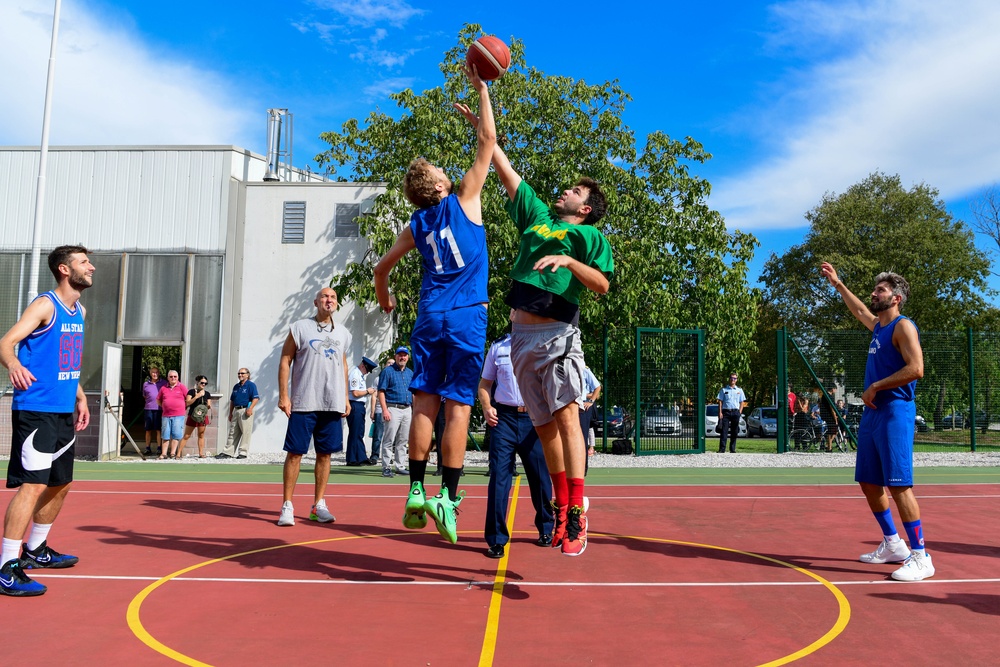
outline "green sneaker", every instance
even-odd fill
[[[411,488],[406,503],[402,520],[403,526],[408,529],[417,530],[424,528],[427,523],[424,507],[426,500],[425,492],[421,482],[416,481],[411,484]]]
[[[445,488],[438,495],[426,500],[423,507],[425,511],[435,522],[439,534],[452,544],[457,543],[457,521],[458,507],[465,496],[465,490],[459,491],[456,501],[451,501]]]

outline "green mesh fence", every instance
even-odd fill
[[[924,377],[917,383],[914,451],[994,450],[1000,447],[1000,335],[990,332],[920,332],[924,359]],[[823,447],[826,443],[826,434],[836,432],[828,419],[819,423],[816,407],[826,400],[821,388],[835,401],[844,403],[844,409],[838,413],[843,416],[847,440],[860,421],[864,408],[861,397],[864,389],[864,371],[871,334],[864,330],[852,331],[800,332],[789,335],[786,351],[788,385],[798,399],[805,398]],[[789,413],[785,441],[790,450],[802,441],[801,432],[805,419]]]
[[[596,420],[597,447],[598,451],[610,451],[614,439],[628,439],[636,454],[690,453],[704,450],[704,442],[700,435],[703,428],[704,376],[703,333],[690,330],[628,329],[607,331],[603,341],[591,341],[585,344],[585,354],[592,369],[601,377],[599,370],[604,363],[603,392]]]

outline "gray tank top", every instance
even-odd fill
[[[291,393],[292,411],[297,412],[333,411],[342,413],[346,411],[347,390],[345,366],[345,355],[352,342],[352,335],[342,326],[334,325],[332,331],[325,328],[322,332],[314,318],[298,320],[291,325],[290,331],[297,348],[291,370]]]

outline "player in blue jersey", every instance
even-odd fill
[[[469,417],[476,394],[486,341],[488,257],[482,216],[481,191],[488,173],[496,138],[494,119],[487,85],[474,69],[466,71],[470,84],[479,93],[481,121],[477,130],[477,150],[473,164],[455,191],[445,172],[422,158],[413,161],[404,179],[404,193],[417,209],[389,252],[381,259],[375,269],[375,286],[381,308],[388,313],[396,307],[395,297],[388,292],[388,277],[395,264],[414,247],[422,254],[423,277],[417,317],[411,337],[415,372],[410,387],[414,399],[409,439],[409,472],[411,485],[403,517],[404,526],[413,530],[425,527],[428,513],[434,520],[440,534],[453,544],[457,541],[455,512],[462,498],[457,489],[462,470]],[[427,498],[423,487],[435,419],[444,398],[446,424],[442,442],[442,489],[436,497]]]
[[[83,347],[85,310],[79,302],[82,291],[92,285],[94,269],[83,246],[59,246],[48,257],[48,265],[58,284],[55,290],[40,295],[31,302],[19,320],[0,341],[0,362],[7,368],[14,391],[12,406],[12,447],[6,487],[18,489],[7,507],[0,560],[0,593],[12,596],[32,596],[44,594],[46,587],[26,576],[23,569],[71,567],[79,561],[77,557],[58,553],[46,544],[49,531],[61,509],[72,482],[75,432],[88,427],[90,416],[85,396],[79,384]],[[30,522],[34,522],[26,544],[22,539]]]
[[[824,261],[820,270],[838,292],[851,313],[872,332],[865,372],[863,400],[866,406],[859,428],[855,476],[882,531],[884,537],[875,551],[861,555],[860,560],[866,563],[904,563],[890,575],[900,581],[919,581],[933,576],[935,571],[931,556],[926,552],[918,503],[913,492],[913,455],[916,381],[924,375],[924,365],[918,330],[911,320],[899,314],[911,291],[906,279],[894,273],[881,273],[876,277],[869,307],[848,290],[831,264]],[[886,487],[895,502],[910,543],[909,549],[898,536],[891,514]]]

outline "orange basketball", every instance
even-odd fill
[[[486,81],[490,81],[500,78],[507,70],[510,65],[510,51],[504,42],[495,36],[483,36],[476,40],[469,48],[466,60],[469,65],[476,65],[480,78]]]

